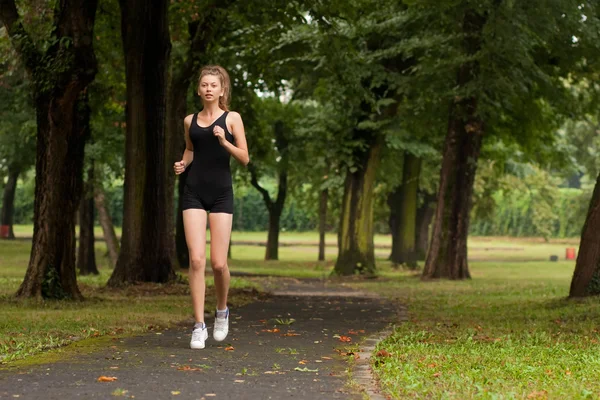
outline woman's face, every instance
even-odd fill
[[[206,75],[201,78],[199,86],[199,94],[202,100],[206,102],[218,101],[219,97],[223,95],[223,91],[219,77],[215,75]]]

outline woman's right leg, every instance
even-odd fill
[[[204,321],[205,285],[206,249],[206,237],[207,215],[206,211],[201,209],[188,209],[183,211],[183,216],[184,230],[187,244],[189,251],[189,281],[195,319],[196,323]]]

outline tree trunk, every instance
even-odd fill
[[[404,157],[403,170],[403,181],[401,187],[397,189],[397,193],[394,200],[397,201],[397,215],[395,225],[395,231],[392,235],[393,240],[391,258],[392,263],[397,265],[404,264],[414,270],[417,266],[416,231],[416,220],[418,197],[418,190],[419,178],[421,170],[421,159],[405,151]]]
[[[585,223],[582,230],[580,244],[575,269],[570,288],[569,298],[591,296],[600,294],[600,242],[598,239],[598,233],[600,229],[600,175],[598,175],[592,198],[590,202]]]
[[[319,205],[319,250],[318,261],[325,261],[325,251],[326,245],[325,240],[327,217],[328,193],[328,189],[323,189],[320,194]]]
[[[373,210],[374,196],[373,191],[375,180],[375,172],[378,165],[382,145],[380,139],[371,134],[371,140],[366,151],[360,154],[356,172],[347,171],[338,236],[338,258],[333,272],[338,275],[352,275],[356,273],[368,275],[374,274],[376,270],[373,237]]]
[[[423,274],[424,279],[442,278],[455,279],[463,279],[470,278],[467,260],[467,240],[474,179],[483,136],[483,122],[477,117],[477,102],[475,97],[456,98],[450,106],[448,128],[443,157],[435,218],[431,242]],[[467,55],[474,55],[480,47],[481,33],[486,18],[470,10],[465,13],[463,28],[465,32],[464,47]],[[458,70],[457,87],[463,87],[478,74],[479,66],[477,61],[471,61],[462,65]]]
[[[278,164],[279,168],[278,175],[278,191],[276,201],[272,200],[267,190],[261,187],[258,181],[258,174],[256,168],[253,164],[249,164],[248,168],[251,175],[251,183],[262,195],[269,214],[269,227],[267,244],[265,256],[265,260],[278,260],[278,244],[280,225],[280,219],[287,195],[288,167],[288,141],[285,134],[285,127],[283,121],[276,121],[274,125],[275,144],[280,154],[281,158]]]
[[[79,234],[79,246],[77,260],[77,266],[80,275],[99,274],[96,262],[95,255],[94,221],[93,174],[93,164],[88,171],[88,178],[84,192],[81,198],[81,202],[79,212],[79,223],[80,227]]]
[[[103,236],[107,247],[111,268],[115,267],[118,258],[119,250],[119,242],[117,237],[109,210],[107,206],[104,191],[102,187],[99,185],[95,187],[94,196],[94,200],[96,208],[98,212],[98,218],[103,231]]]
[[[265,260],[278,260],[278,252],[279,234],[280,220],[282,209],[277,210],[274,206],[269,212],[269,219],[268,236],[267,243],[266,247]]]
[[[416,236],[417,258],[419,260],[425,260],[429,244],[429,233],[430,227],[435,211],[435,204],[433,203],[436,199],[436,195],[425,194],[423,204],[417,209],[417,227]]]
[[[167,209],[167,193],[165,135],[167,76],[170,47],[167,12],[168,0],[158,0],[151,3],[138,0],[120,0],[122,29],[126,65],[127,99],[126,168],[124,190],[124,216],[121,249],[117,263],[108,284],[113,287],[136,282],[167,282],[175,278],[171,256],[171,249],[168,218],[171,214]]]
[[[93,49],[93,30],[97,0],[76,0],[55,2],[53,34],[56,38],[44,54],[40,53],[21,23],[14,1],[7,0],[0,2],[0,16],[10,38],[33,82],[37,124],[36,163],[36,180],[34,210],[34,231],[29,263],[24,280],[16,294],[19,297],[82,299],[76,281],[75,258],[75,217],[82,191],[82,173],[85,142],[89,134],[88,126],[89,110],[84,92],[96,74],[96,61]]]
[[[2,208],[0,215],[0,233],[0,239],[15,239],[13,227],[14,205],[15,194],[17,185],[18,177],[20,174],[20,169],[10,168],[8,172],[8,180],[6,185],[4,188]]]

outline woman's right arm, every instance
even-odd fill
[[[189,136],[189,128],[194,114],[187,116],[184,120],[184,128],[186,147],[183,154],[181,161],[175,163],[174,168],[177,175],[181,174],[192,162],[194,157],[193,146]]]

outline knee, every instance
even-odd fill
[[[203,272],[205,269],[206,264],[206,260],[204,256],[195,256],[190,258],[190,269],[195,272]]]
[[[211,260],[211,264],[213,272],[216,274],[222,274],[227,270],[228,266],[226,261],[215,260]]]

